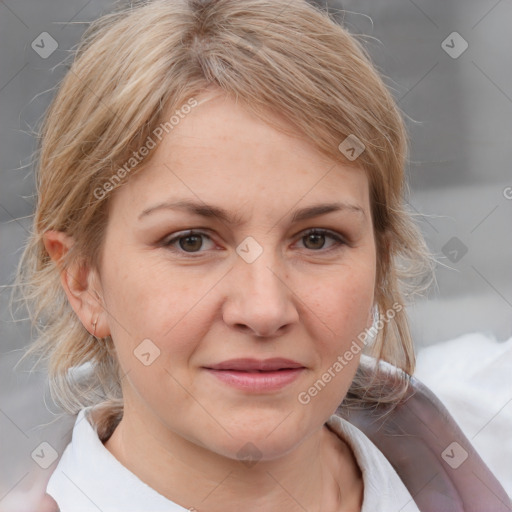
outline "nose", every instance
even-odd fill
[[[241,257],[237,258],[226,282],[226,300],[223,306],[223,318],[227,325],[242,332],[260,337],[271,338],[281,335],[298,321],[299,315],[295,302],[295,297],[285,269],[282,263],[267,249],[254,261],[250,263],[246,261]]]

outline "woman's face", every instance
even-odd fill
[[[374,296],[376,255],[370,211],[368,179],[362,170],[326,160],[307,141],[282,134],[252,116],[231,100],[218,96],[190,110],[161,142],[147,168],[117,189],[113,195],[101,263],[101,288],[108,324],[124,375],[122,382],[127,415],[136,414],[146,429],[160,436],[178,437],[233,459],[243,457],[249,446],[267,461],[289,452],[321,427],[346,395],[358,364],[357,354],[340,369],[336,364],[368,324]],[[293,365],[281,362],[270,374],[257,371],[258,362],[280,357],[294,362],[300,369],[276,371]],[[232,359],[252,359],[245,368],[228,361],[221,370],[211,368]],[[307,392],[326,373],[332,377],[325,379],[316,394]],[[320,232],[307,236],[313,228]],[[322,207],[337,204],[337,209]]]

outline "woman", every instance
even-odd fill
[[[159,0],[142,3],[101,18],[88,30],[43,125],[34,232],[18,268],[27,298],[36,304],[33,319],[46,318],[35,347],[47,360],[55,398],[69,413],[78,414],[71,442],[50,479],[47,491],[62,511],[253,510],[364,511],[419,510],[410,481],[399,472],[363,432],[341,416],[369,408],[393,415],[411,392],[414,355],[404,307],[404,285],[413,293],[430,262],[423,240],[403,205],[406,132],[394,101],[358,42],[325,14],[303,1],[226,0],[210,1]],[[391,377],[374,365],[359,364],[381,360],[404,372]]]

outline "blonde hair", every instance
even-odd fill
[[[377,255],[376,303],[382,316],[420,287],[423,277],[431,271],[431,261],[422,237],[403,203],[407,189],[404,173],[408,142],[403,120],[392,97],[360,42],[325,12],[304,1],[248,0],[156,0],[136,3],[94,21],[82,37],[72,65],[63,80],[42,124],[37,177],[37,201],[33,229],[20,260],[15,285],[20,291],[38,335],[30,351],[47,362],[54,397],[65,410],[74,413],[86,406],[102,402],[118,422],[123,408],[118,366],[110,336],[98,341],[90,335],[71,308],[60,282],[60,266],[66,268],[75,260],[98,270],[111,193],[103,185],[141,147],[170,111],[174,111],[213,85],[249,108],[265,122],[272,123],[267,112],[279,113],[323,153],[334,160],[361,166],[368,173]],[[380,328],[375,340],[365,351],[412,374],[415,365],[414,348],[404,308]],[[43,234],[48,230],[60,230],[73,237],[76,243],[57,266],[44,248]],[[348,395],[353,404],[396,400],[400,393],[373,393],[368,383],[357,376]],[[337,146],[349,136],[355,136],[365,147],[356,162],[350,162]],[[93,369],[84,382],[75,381],[68,370],[89,363]],[[152,152],[128,173],[134,177],[150,161]],[[98,186],[105,192],[98,198]]]

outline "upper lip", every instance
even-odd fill
[[[220,370],[255,371],[273,371],[282,369],[297,368],[303,368],[303,365],[293,360],[282,358],[273,358],[264,360],[260,360],[252,358],[240,358],[236,359],[232,359],[205,367],[209,369]]]

